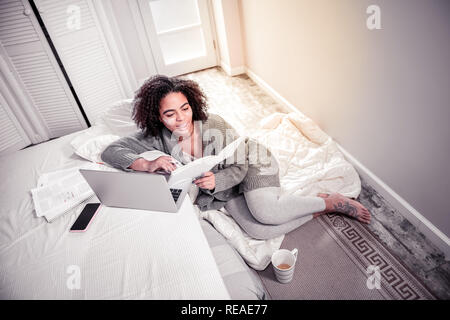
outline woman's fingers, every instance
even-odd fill
[[[211,172],[205,172],[202,178],[200,178],[194,181],[195,184],[199,187],[204,189],[208,189],[210,190],[215,188],[215,178],[213,173]]]
[[[206,189],[213,189],[213,187],[212,183],[207,182],[204,182],[196,184],[199,188]]]
[[[173,158],[168,156],[162,156],[157,159],[158,164],[159,168],[160,168],[167,171],[174,171],[176,168],[176,166],[173,162]]]
[[[197,186],[201,188],[205,189],[206,185],[205,187],[205,183],[196,183]]]
[[[171,162],[168,164],[170,171],[174,171],[176,168],[176,166]]]
[[[168,160],[172,171],[176,169],[177,168],[175,163],[174,160],[175,162],[174,158],[170,157],[169,158]]]
[[[194,181],[194,182],[199,181],[197,182],[207,181],[213,178],[214,173],[210,171],[203,173],[202,177]]]
[[[194,182],[197,183],[203,183],[211,180],[211,177],[209,176],[202,176],[204,177],[195,180]]]
[[[173,164],[169,163],[167,165],[166,163],[165,170],[168,171],[174,171],[176,168]]]

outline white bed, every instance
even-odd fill
[[[2,179],[0,187],[0,299],[229,299],[264,299],[266,295],[259,279],[221,235],[206,221],[199,221],[187,197],[180,212],[193,211],[188,215],[155,218],[141,212],[99,212],[86,233],[75,234],[67,232],[83,206],[82,204],[51,223],[35,214],[30,190],[36,186],[39,176],[43,173],[79,165],[87,161],[74,154],[70,143],[78,133],[63,137],[4,156],[0,158],[0,171]],[[184,245],[180,235],[187,229],[194,233]],[[75,287],[70,282],[78,272],[81,279]]]

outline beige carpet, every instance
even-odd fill
[[[295,275],[291,283],[283,284],[277,282],[271,264],[264,270],[258,273],[272,299],[277,300],[283,299],[346,300],[394,300],[435,299],[428,289],[410,272],[372,235],[368,229],[358,222],[339,215],[330,214],[314,219],[288,234],[283,241],[282,248],[288,249],[299,248],[298,258],[295,268]],[[373,273],[367,273],[367,268],[371,264],[379,267],[381,279],[379,288],[368,289],[367,280]]]

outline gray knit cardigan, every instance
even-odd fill
[[[202,211],[222,208],[228,200],[233,198],[244,192],[263,187],[269,187],[280,186],[278,163],[268,149],[254,140],[246,137],[245,142],[245,152],[239,156],[236,151],[233,160],[231,157],[214,166],[211,170],[215,176],[215,188],[211,190],[201,188],[195,202]],[[108,146],[101,155],[102,160],[112,166],[127,171],[131,171],[130,167],[133,162],[141,157],[141,153],[152,150],[158,150],[168,154],[184,164],[188,163],[172,133],[164,126],[159,136],[152,136],[144,137],[142,130],[130,136],[121,138]],[[205,122],[199,121],[194,122],[201,131],[203,156],[217,154],[229,143],[238,137],[237,132],[222,118],[215,114],[208,114],[208,118]]]

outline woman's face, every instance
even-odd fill
[[[183,93],[179,92],[173,92],[166,95],[160,102],[159,115],[160,113],[160,120],[165,126],[169,130],[173,133],[179,136],[187,137],[191,135],[193,131],[193,123],[192,118],[193,114],[191,106],[189,104],[187,99]]]

